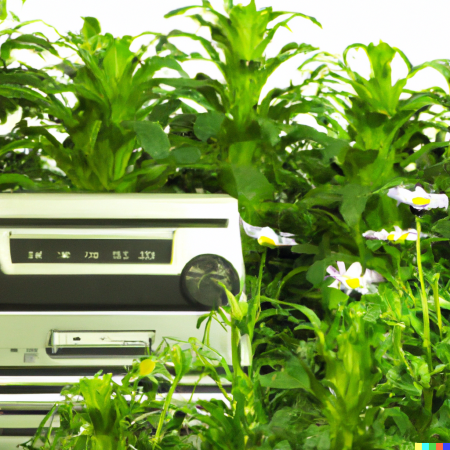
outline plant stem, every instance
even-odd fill
[[[232,352],[233,377],[235,379],[237,375],[240,375],[242,371],[240,360],[239,344],[240,340],[240,333],[235,319],[232,319],[231,328]]]
[[[421,255],[421,246],[420,242],[421,228],[420,218],[416,216],[417,234],[416,248],[417,254],[417,263],[419,275],[419,279],[421,287],[421,298],[423,314],[424,330],[424,347],[427,353],[427,360],[430,372],[432,369],[431,341],[430,332],[430,323],[428,305],[423,274]]]
[[[261,292],[262,280],[266,261],[267,251],[267,247],[265,247],[263,252],[261,258],[259,269],[258,280],[258,286],[257,293],[254,299],[250,300],[249,309],[247,316],[247,324],[250,346],[253,342],[254,331],[256,324],[258,318],[261,311]],[[250,376],[253,374],[253,351],[252,347],[250,349],[250,365],[248,369],[248,372]]]
[[[210,314],[207,320],[206,327],[205,325],[205,330],[202,342],[206,345],[210,347],[211,346],[210,341],[210,335],[211,325],[213,318],[212,314]]]
[[[434,281],[433,285],[432,285],[434,298],[435,308],[437,316],[440,337],[442,340],[442,317],[439,299],[439,274],[434,275]]]
[[[366,252],[365,242],[360,231],[360,226],[361,220],[360,218],[354,227],[354,233],[355,239],[357,244],[360,257],[360,262],[361,260],[363,267],[363,271],[366,267],[366,260],[365,256]]]
[[[181,378],[177,376],[174,380],[168,393],[165,401],[163,410],[160,417],[157,430],[155,434],[154,440],[152,448],[154,450],[159,443],[160,437],[164,423],[171,401],[172,397],[179,382]]]

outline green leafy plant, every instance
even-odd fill
[[[289,43],[272,59],[266,53],[277,31],[297,17],[318,21],[298,13],[277,12],[269,7],[258,10],[254,0],[243,6],[226,0],[224,15],[203,0],[201,6],[185,6],[166,16],[187,15],[210,33],[211,39],[177,30],[156,39],[135,52],[129,48],[136,38],[102,34],[98,20],[85,17],[83,29],[51,43],[42,35],[23,35],[20,25],[5,31],[1,51],[0,120],[22,107],[22,119],[9,135],[0,137],[0,157],[6,158],[0,180],[2,188],[111,191],[226,192],[238,199],[240,213],[247,222],[293,233],[297,244],[291,248],[264,248],[254,239],[242,234],[248,300],[227,292],[229,305],[202,318],[205,324],[205,339],[182,342],[168,338],[155,355],[135,363],[120,385],[106,374],[65,389],[66,400],[58,406],[61,428],[47,427],[57,409],[53,409],[26,448],[31,449],[227,449],[307,450],[412,449],[412,442],[441,442],[449,439],[449,362],[448,353],[450,264],[448,255],[449,219],[447,211],[436,211],[414,220],[408,205],[397,205],[386,194],[390,188],[422,182],[427,191],[450,191],[448,168],[448,94],[436,86],[418,92],[406,89],[406,82],[420,70],[430,66],[449,78],[449,61],[437,60],[413,67],[403,52],[384,43],[348,46],[341,61],[324,52],[315,53],[298,67],[307,77],[299,84],[261,94],[272,73],[290,58],[317,50],[307,44]],[[347,264],[358,263],[382,274],[385,280],[369,293],[332,288],[324,277],[328,266],[338,261]],[[173,397],[189,370],[215,381],[224,399],[181,404]],[[79,60],[66,59],[56,66],[62,77],[21,64],[12,67],[14,48],[57,54],[60,46],[72,49]],[[232,351],[232,367],[211,347],[207,330],[215,319],[229,331]],[[201,73],[190,79],[182,67],[188,61],[209,61],[221,71],[223,82]],[[366,54],[372,71],[367,78],[352,68],[347,55],[358,49]],[[203,51],[186,54],[175,46],[176,38],[188,38],[200,45]],[[409,72],[406,77],[393,80],[392,62],[399,55]],[[312,115],[322,130],[300,124],[300,114]],[[381,234],[387,228],[385,240],[365,240],[365,232]],[[68,135],[63,144],[54,137],[54,130]],[[160,69],[172,69],[173,77],[158,73]],[[41,120],[40,126],[28,125],[32,117]],[[147,51],[153,43],[156,56],[147,57]],[[315,86],[317,92],[307,96],[304,89]],[[46,167],[54,159],[60,172]],[[413,225],[418,239],[408,241]],[[246,368],[241,358],[250,347]],[[166,391],[165,399],[157,398],[158,389]]]
[[[220,189],[239,199],[241,215],[251,222],[256,224],[268,222],[279,227],[280,223],[299,226],[301,213],[294,204],[297,197],[310,189],[307,181],[298,175],[296,167],[289,166],[287,147],[296,144],[304,146],[312,142],[321,147],[346,144],[306,126],[296,124],[291,115],[313,111],[320,112],[327,107],[322,102],[302,96],[300,86],[290,86],[284,89],[273,89],[262,99],[262,92],[273,72],[291,58],[315,50],[311,45],[294,43],[286,44],[275,57],[267,57],[267,49],[277,32],[295,18],[302,17],[320,25],[314,18],[298,13],[278,12],[269,7],[258,10],[253,0],[247,6],[235,5],[231,2],[225,2],[225,15],[216,11],[208,1],[203,1],[201,8],[196,6],[181,8],[166,15],[170,17],[198,9],[198,13],[188,16],[201,26],[207,28],[211,35],[211,41],[200,36],[175,30],[160,39],[159,48],[171,51],[180,62],[200,60],[212,63],[219,69],[224,79],[224,84],[200,72],[193,80],[181,79],[164,79],[163,83],[176,88],[170,94],[176,98],[188,98],[207,110],[207,113],[178,115],[169,121],[172,145],[197,146],[199,142],[206,143],[201,162],[207,162],[209,166],[199,187],[214,193]],[[204,53],[185,54],[176,48],[173,43],[177,37],[188,38],[200,44]],[[218,180],[208,176],[212,169]]]
[[[34,99],[42,108],[46,118],[42,126],[27,126],[26,121],[18,124],[17,133],[32,141],[34,148],[41,150],[43,154],[53,159],[78,190],[113,191],[123,192],[157,188],[164,184],[174,159],[168,160],[170,144],[166,135],[159,124],[146,120],[152,109],[151,102],[157,102],[161,94],[152,89],[157,85],[152,84],[153,75],[159,70],[166,67],[177,71],[183,76],[187,76],[173,58],[157,56],[142,60],[149,45],[144,45],[135,53],[129,49],[135,38],[130,37],[116,38],[109,34],[102,35],[97,19],[86,17],[80,34],[70,33],[55,44],[72,49],[82,61],[81,65],[65,60],[56,67],[66,74],[66,82],[54,81],[51,85],[42,83],[38,77],[22,80],[11,74],[5,81],[12,85],[25,81],[29,86],[38,88],[47,95],[34,94]],[[69,135],[61,144],[51,133],[52,129]],[[65,97],[68,93],[73,94],[76,100],[73,107]],[[155,160],[165,160],[166,164],[156,164]],[[9,90],[18,90],[10,85]]]
[[[421,68],[413,68],[406,57],[401,51],[382,42],[377,45],[354,44],[344,51],[344,61],[337,61],[326,54],[319,53],[299,67],[303,70],[313,62],[327,62],[328,66],[321,64],[311,74],[316,77],[319,88],[318,95],[326,99],[328,105],[333,105],[334,112],[325,111],[319,119],[332,134],[346,140],[346,144],[331,151],[315,150],[303,151],[301,147],[291,156],[297,165],[308,177],[313,185],[298,202],[298,208],[306,209],[315,219],[310,233],[315,236],[309,244],[319,245],[312,258],[314,263],[306,275],[308,281],[317,286],[323,278],[326,265],[339,259],[350,263],[354,261],[351,255],[358,255],[364,265],[375,268],[377,263],[363,242],[362,231],[397,224],[407,228],[409,219],[384,197],[384,190],[405,181],[415,182],[424,172],[428,166],[434,164],[436,156],[417,171],[412,168],[422,155],[438,155],[447,144],[440,139],[441,132],[447,128],[441,114],[427,113],[439,103],[438,98],[441,94],[437,88],[416,92],[405,90],[406,81]],[[367,78],[352,70],[347,61],[347,53],[355,48],[364,50],[370,62],[371,75]],[[400,55],[409,70],[407,77],[392,82],[391,63],[396,54]],[[431,142],[425,130],[437,130],[436,142]],[[352,92],[345,91],[345,84],[352,88]],[[292,249],[304,254],[300,247]],[[322,245],[317,238],[322,235]],[[344,119],[345,126],[340,125]]]
[[[79,383],[62,390],[65,400],[50,411],[43,420],[34,438],[21,446],[30,450],[39,449],[75,449],[88,448],[106,450],[123,450],[127,449],[148,450],[156,448],[176,448],[180,450],[193,450],[193,446],[185,438],[178,436],[187,412],[193,412],[187,407],[181,407],[172,415],[167,415],[172,398],[171,394],[175,389],[181,377],[178,368],[178,359],[190,353],[180,350],[176,344],[172,349],[160,353],[158,359],[152,358],[136,362],[119,384],[112,380],[112,374],[103,375],[97,374],[93,379],[82,378]],[[171,358],[175,363],[176,375],[166,400],[156,399],[160,386],[173,379],[164,365]],[[52,425],[56,413],[59,414],[61,426],[56,428]],[[190,366],[189,362],[184,361],[184,370]],[[160,434],[164,423],[164,436]]]
[[[41,32],[29,33],[25,32],[26,27],[38,21],[29,21],[9,26],[5,22],[0,29],[0,37],[2,41],[0,47],[0,124],[5,124],[12,114],[20,114],[22,120],[39,120],[43,119],[42,103],[34,88],[43,89],[48,86],[55,87],[55,81],[43,72],[30,66],[14,57],[14,50],[25,50],[41,56],[47,52],[55,54],[55,50]],[[54,189],[67,190],[68,186],[63,174],[59,171],[54,169],[50,163],[44,159],[38,149],[34,147],[32,140],[25,138],[15,131],[0,136],[0,185],[2,190],[9,189],[13,190],[20,186],[25,189]],[[12,15],[14,22],[21,22],[16,16]]]

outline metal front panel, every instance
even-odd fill
[[[55,359],[47,354],[50,332],[54,330],[94,332],[101,330],[112,330],[116,332],[129,332],[136,331],[138,335],[143,330],[154,330],[154,339],[152,343],[152,350],[156,349],[161,343],[164,337],[174,337],[186,342],[192,337],[203,339],[203,329],[196,329],[197,321],[205,313],[199,312],[126,312],[122,311],[105,313],[94,312],[78,313],[0,313],[0,354],[1,368],[22,368],[26,369],[76,367],[89,366],[122,368],[126,365],[131,365],[135,358],[131,356],[125,357],[118,355],[103,356],[96,358],[92,356]],[[230,334],[214,321],[211,324],[211,345],[231,364]]]
[[[209,308],[191,303],[183,296],[180,287],[180,277],[169,275],[21,275],[7,275],[0,274],[0,307],[2,311],[15,311],[19,310],[38,311],[185,311],[207,310]]]

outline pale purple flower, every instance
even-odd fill
[[[245,233],[250,237],[257,239],[259,244],[265,246],[292,246],[297,245],[297,242],[290,237],[295,235],[294,234],[281,232],[278,235],[271,227],[259,227],[251,225],[247,223],[241,218],[241,222],[243,226]]]
[[[362,234],[364,238],[370,239],[385,240],[396,242],[404,242],[405,240],[412,241],[417,241],[417,230],[411,228],[407,230],[402,230],[399,226],[394,226],[394,231],[388,232],[384,229],[379,232],[377,232],[370,230]],[[421,239],[429,236],[424,233],[421,233]]]
[[[389,197],[397,200],[397,207],[400,203],[404,203],[418,210],[427,210],[437,208],[442,208],[447,209],[449,204],[449,200],[446,194],[431,194],[426,192],[420,185],[416,185],[415,190],[411,191],[403,187],[399,186],[389,189],[388,194]]]
[[[339,261],[337,263],[338,269],[330,265],[327,269],[327,273],[335,280],[329,287],[343,290],[347,294],[354,290],[362,294],[366,294],[370,292],[376,292],[376,290],[371,284],[386,281],[380,274],[373,270],[367,269],[364,275],[362,275],[362,265],[358,262],[353,263],[346,271],[345,262]]]

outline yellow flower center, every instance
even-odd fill
[[[399,242],[405,241],[409,234],[409,232],[406,232],[397,239],[395,239],[395,235],[394,233],[390,233],[387,237],[387,239],[390,241],[394,241]]]
[[[153,372],[153,369],[154,371],[156,365],[155,361],[154,361],[150,359],[146,359],[141,362],[139,366],[139,372],[140,376],[146,376]]]
[[[416,205],[422,206],[427,205],[430,203],[430,199],[423,198],[421,197],[417,197],[412,199],[412,202]]]
[[[265,236],[262,236],[258,238],[258,243],[263,246],[276,246],[276,244],[273,239],[270,238]]]
[[[360,287],[360,282],[359,278],[353,278],[351,279],[347,279],[346,281],[349,287],[353,289]]]

